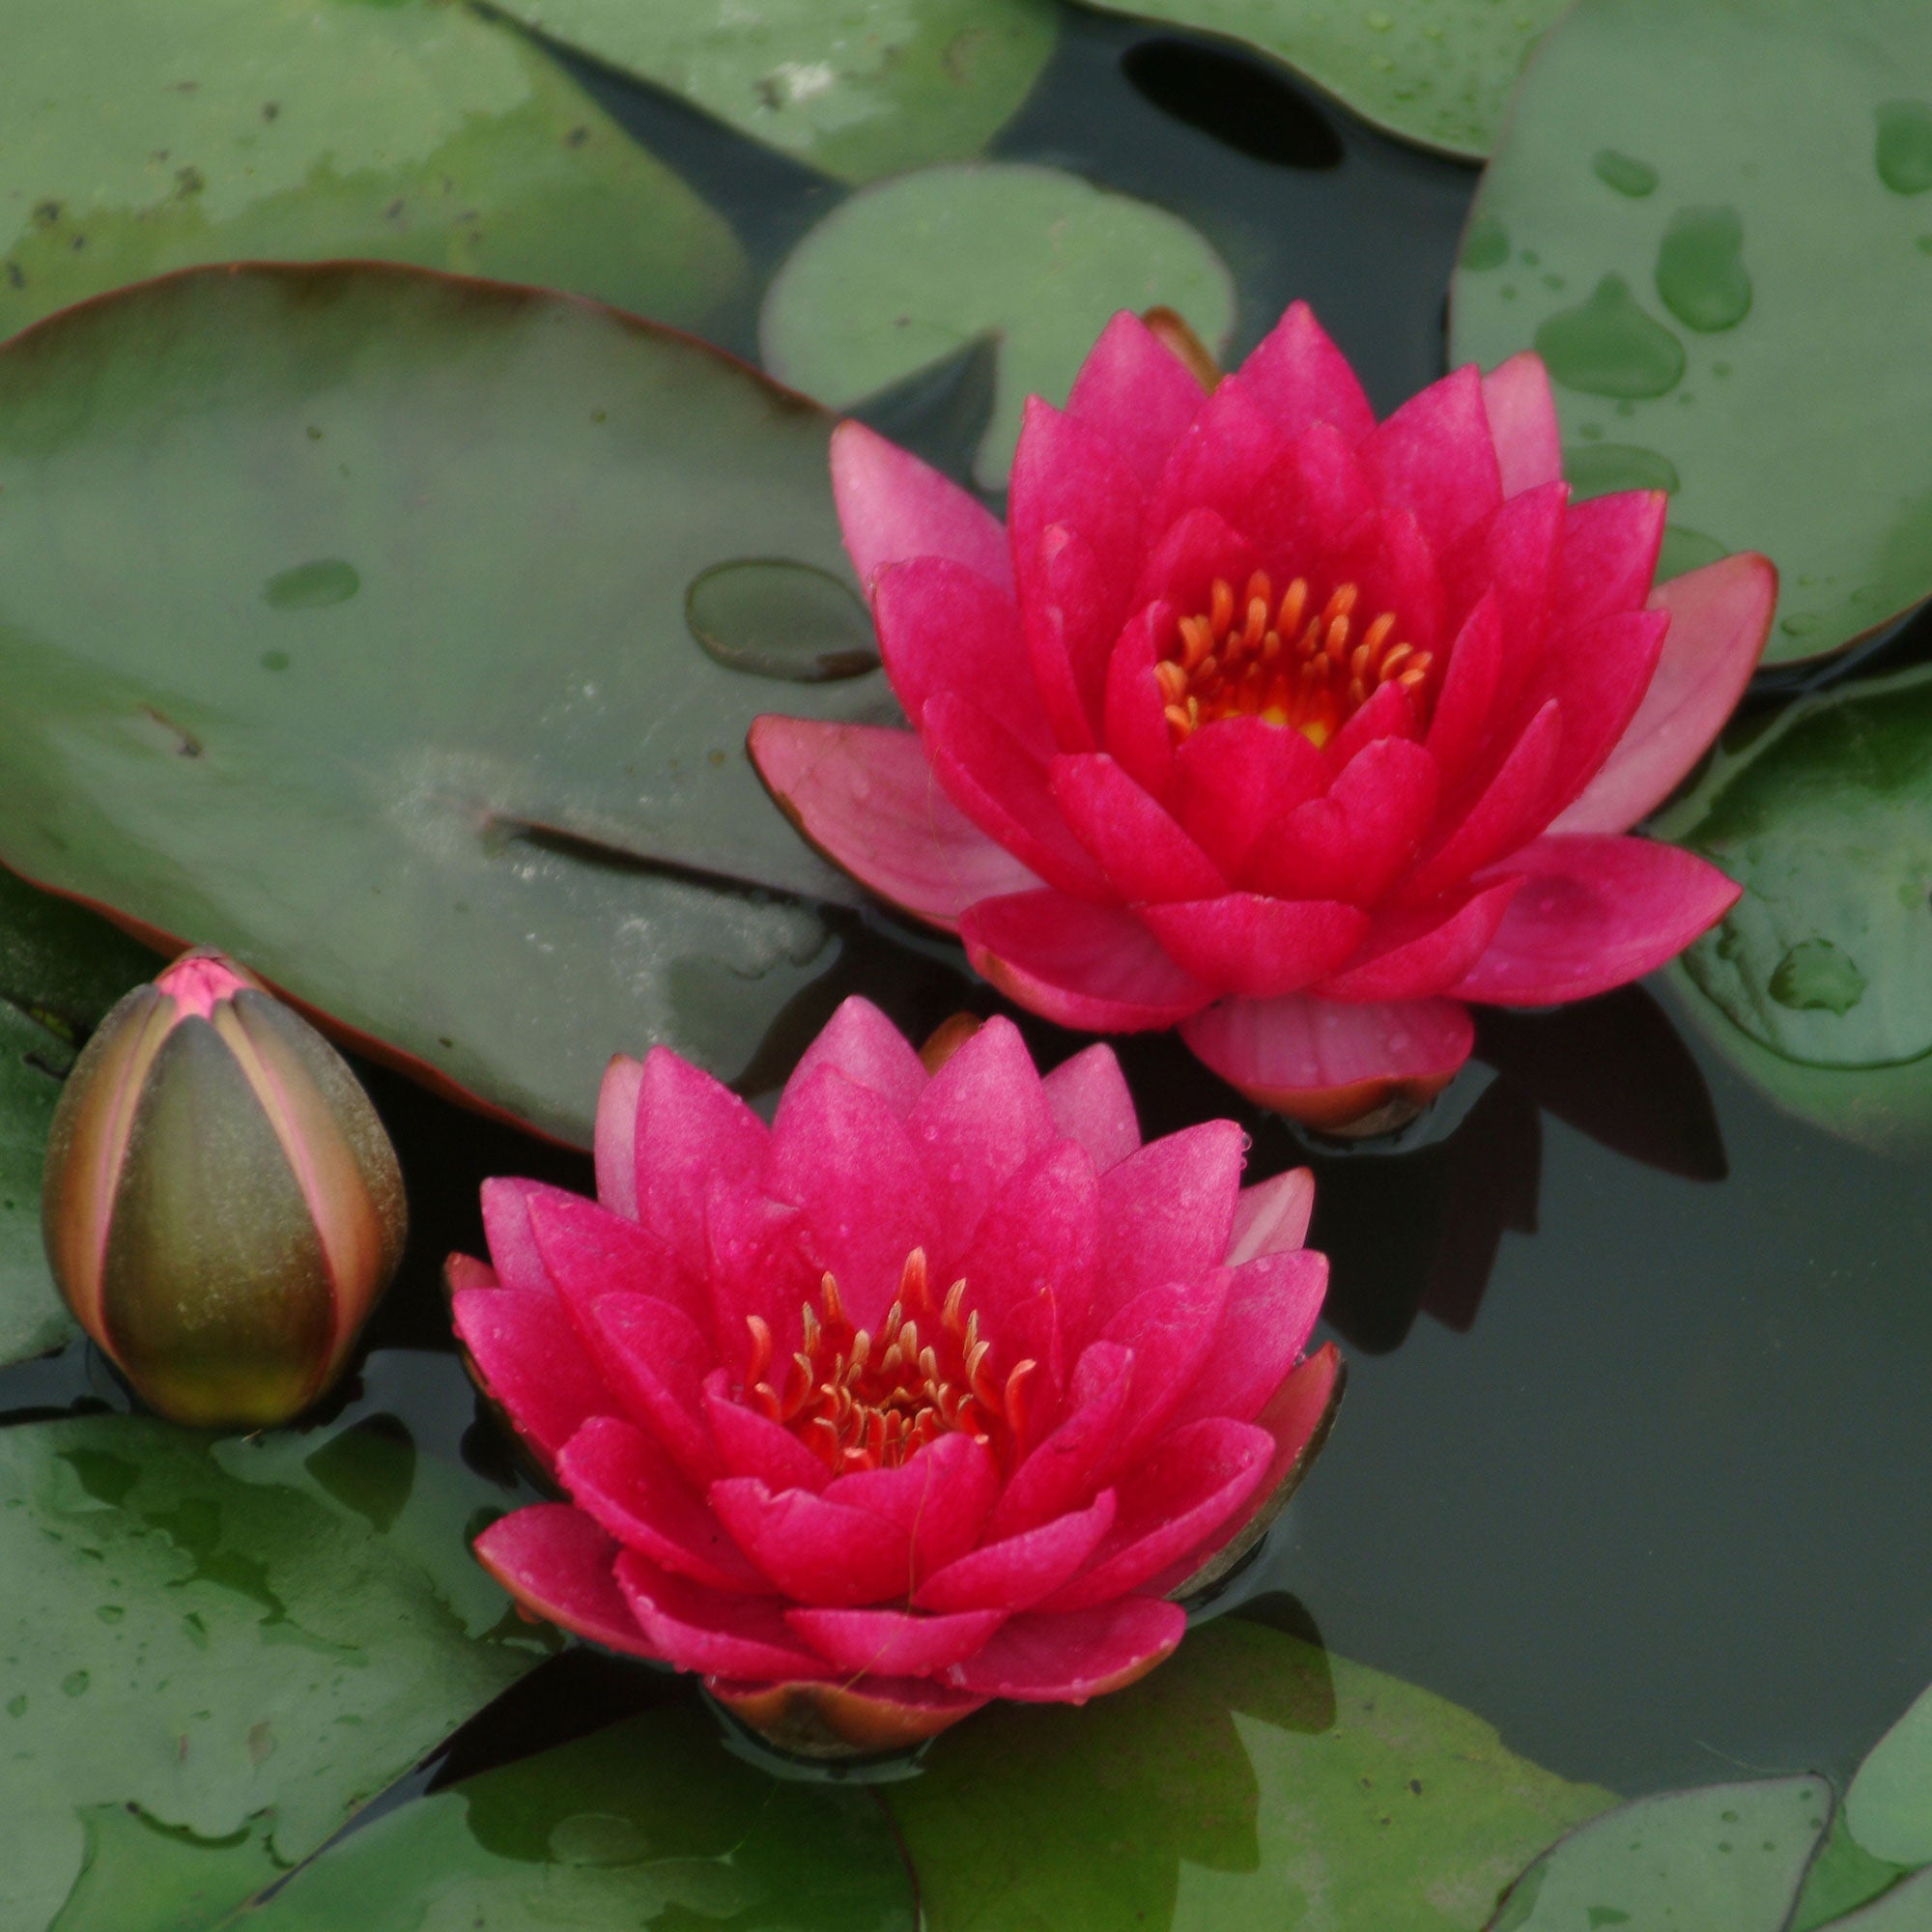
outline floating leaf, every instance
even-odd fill
[[[531,1926],[728,1926],[749,1932],[912,1932],[918,1918],[906,1869],[878,1806],[865,1789],[777,1782],[727,1753],[716,1723],[689,1693],[597,1733],[443,1789],[360,1830],[321,1856],[243,1921],[261,1932],[412,1932],[429,1925],[513,1932]]]
[[[0,1863],[0,1922],[29,1932],[58,1919],[62,1932],[128,1927],[103,1914],[141,1887],[101,1859],[152,1861],[157,1904],[198,1896],[224,1909],[322,1843],[349,1815],[541,1657],[534,1637],[496,1634],[505,1605],[499,1592],[466,1579],[456,1600],[442,1586],[463,1548],[465,1520],[497,1492],[446,1467],[404,1533],[387,1539],[326,1493],[295,1459],[318,1447],[298,1437],[213,1440],[137,1418],[102,1416],[0,1430],[0,1571],[10,1581],[0,1622],[7,1699],[0,1711],[0,1811],[8,1820],[8,1858]]]
[[[699,320],[743,275],[743,255],[727,225],[665,166],[637,144],[539,49],[463,6],[413,0],[356,5],[334,0],[76,0],[70,7],[11,9],[0,78],[0,336],[83,297],[194,263],[373,257],[568,289],[671,321]]]
[[[1801,1777],[1725,1784],[1640,1799],[1580,1827],[1540,1858],[1514,1886],[1492,1922],[1492,1932],[1573,1932],[1626,1926],[1648,1932],[1782,1932],[1832,1812],[1833,1795],[1824,1778]]]
[[[1833,1816],[1830,1833],[1809,1870],[1787,1932],[1816,1932],[1816,1928],[1831,1924],[1889,1890],[1904,1874],[1901,1867],[1877,1860],[1862,1849],[1847,1830],[1844,1807],[1840,1804]]]
[[[1845,1801],[1846,1825],[1859,1845],[1877,1859],[1907,1867],[1932,1863],[1932,1690],[1926,1690],[1880,1741],[1857,1773]]]
[[[1672,564],[1742,548],[1765,551],[1779,567],[1783,590],[1767,662],[1833,651],[1932,592],[1932,447],[1919,430],[1932,409],[1932,367],[1920,348],[1932,312],[1932,206],[1918,198],[1932,122],[1932,46],[1920,0],[1871,0],[1854,9],[1772,0],[1744,12],[1722,0],[1578,0],[1531,64],[1480,192],[1452,292],[1451,359],[1492,366],[1517,350],[1538,347],[1555,378],[1567,449],[1579,458],[1594,441],[1634,448],[1668,466],[1681,480],[1670,512],[1682,534]]]
[[[1565,0],[1520,0],[1501,6],[1494,0],[1376,0],[1374,5],[1335,4],[1335,0],[1084,0],[1089,6],[1233,39],[1287,63],[1366,120],[1402,138],[1469,159],[1486,156],[1496,143],[1508,96],[1532,47],[1562,10]]]
[[[921,1778],[884,1788],[917,1872],[931,1932],[1111,1932],[1122,1926],[1357,1926],[1435,1932],[1477,1925],[1505,1883],[1551,1833],[1604,1809],[1609,1794],[1561,1780],[1504,1750],[1491,1726],[1436,1697],[1243,1619],[1229,1616],[1191,1633],[1177,1656],[1138,1685],[1084,1708],[994,1706],[934,1745]]]
[[[1022,104],[1053,49],[1058,14],[1049,0],[762,0],[754,7],[726,0],[495,0],[502,13],[603,62],[667,89],[743,133],[845,181],[858,184],[932,162],[962,158],[979,152]]]
[[[992,338],[999,353],[992,417],[974,460],[975,480],[989,490],[1004,488],[1028,393],[1063,403],[1082,359],[1114,311],[1166,306],[1179,311],[1212,351],[1225,349],[1236,317],[1234,285],[1218,256],[1191,227],[1164,212],[1051,168],[1020,163],[990,163],[931,169],[855,194],[807,235],[771,282],[759,326],[762,357],[773,374],[841,411]]]
[[[686,628],[687,586],[712,564],[747,554],[793,559],[848,582],[827,478],[829,418],[711,350],[585,303],[402,270],[343,266],[192,273],[89,304],[14,340],[0,361],[0,860],[160,932],[222,947],[357,1037],[556,1134],[583,1139],[609,1054],[663,1040],[728,1076],[739,1072],[828,943],[820,914],[780,892],[848,899],[854,889],[807,848],[769,802],[741,750],[750,720],[763,709],[884,720],[895,715],[878,674],[817,687],[777,684],[713,664]],[[275,600],[262,591],[330,558],[356,573],[354,596]]]
[[[1932,1870],[1927,1870],[1898,1885],[1860,1910],[1831,1922],[1833,1932],[1927,1932],[1932,1926]]]

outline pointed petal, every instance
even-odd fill
[[[1499,603],[1493,593],[1485,592],[1469,612],[1451,646],[1449,658],[1424,745],[1435,762],[1445,787],[1455,790],[1492,731],[1505,655],[1505,641]]]
[[[1410,399],[1361,443],[1359,456],[1381,499],[1411,511],[1435,550],[1444,551],[1502,500],[1500,474],[1478,374],[1472,365],[1452,372]]]
[[[696,1283],[703,1283],[710,1262],[706,1232],[706,1200],[714,1181],[749,1187],[762,1172],[770,1140],[764,1124],[746,1103],[715,1078],[666,1048],[654,1047],[642,1063],[636,1117],[636,1173],[633,1189],[640,1222],[666,1247],[677,1264]]]
[[[485,1386],[546,1467],[553,1467],[559,1452],[589,1417],[616,1409],[618,1401],[604,1380],[559,1301],[553,1293],[479,1288],[460,1291],[453,1298],[454,1328]]]
[[[1217,1333],[1203,1369],[1169,1421],[1172,1429],[1213,1415],[1253,1422],[1297,1362],[1319,1317],[1328,1282],[1328,1263],[1320,1252],[1298,1248],[1261,1257],[1236,1269]]]
[[[1539,708],[1483,790],[1460,814],[1449,818],[1446,834],[1401,884],[1399,897],[1404,904],[1422,904],[1461,886],[1476,870],[1513,851],[1548,822],[1552,784],[1565,735],[1561,707],[1552,699]]]
[[[1664,526],[1668,498],[1660,491],[1635,491],[1611,494],[1571,505],[1565,519],[1563,540],[1550,604],[1552,636],[1612,612],[1640,609],[1649,597]]]
[[[1287,572],[1316,578],[1333,575],[1333,564],[1350,534],[1375,514],[1378,500],[1351,440],[1326,422],[1319,422],[1297,437],[1261,478],[1237,516],[1238,526],[1266,557],[1279,560]]]
[[[478,1559],[518,1603],[536,1615],[588,1640],[635,1655],[656,1654],[637,1623],[612,1573],[621,1547],[587,1515],[566,1504],[538,1504],[520,1509],[498,1520],[477,1537],[472,1548]]]
[[[1056,803],[1074,835],[1100,865],[1121,896],[1130,902],[1211,897],[1227,890],[1227,883],[1210,860],[1151,796],[1140,787],[1108,754],[1097,754],[1059,756],[1051,767],[1051,786]]]
[[[1561,834],[1623,832],[1662,802],[1693,768],[1737,704],[1758,661],[1776,602],[1777,580],[1775,568],[1763,557],[1747,552],[1677,578],[1653,592],[1652,607],[1668,613],[1670,622],[1655,675],[1634,719],[1595,778],[1550,829]]]
[[[702,1328],[711,1311],[701,1275],[681,1270],[665,1246],[639,1225],[581,1197],[561,1193],[530,1199],[530,1225],[549,1275],[582,1333],[593,1332],[592,1307],[602,1295],[619,1291],[651,1295],[672,1304]]]
[[[1250,856],[1242,883],[1272,897],[1298,900],[1338,900],[1370,907],[1412,861],[1435,813],[1440,790],[1436,763],[1425,748],[1403,738],[1370,742],[1337,776],[1324,796],[1308,801],[1266,827]]]
[[[1233,893],[1209,899],[1137,907],[1135,912],[1158,941],[1163,951],[1193,978],[1220,992],[1260,999],[1290,993],[1336,970],[1356,948],[1368,926],[1368,917],[1356,907],[1332,900],[1284,900],[1248,893]]]
[[[601,1085],[594,1130],[595,1167],[598,1201],[611,1211],[636,1220],[636,1136],[638,1098],[642,1077],[642,1063],[620,1053],[610,1061]]]
[[[846,1506],[798,1489],[774,1494],[755,1479],[732,1477],[711,1484],[708,1500],[735,1541],[783,1595],[800,1604],[846,1606],[903,1600],[914,1586],[908,1532],[870,1511]]]
[[[1121,606],[1113,620],[1118,628],[1139,558],[1144,493],[1136,474],[1103,436],[1035,395],[1028,398],[1009,482],[1009,527],[1014,570],[1023,607],[1033,601],[1040,561],[1042,538],[1051,526],[1063,526],[1082,539]]]
[[[1100,1339],[1130,1350],[1133,1366],[1128,1409],[1110,1451],[1100,1463],[1098,1481],[1130,1484],[1145,1448],[1162,1434],[1202,1375],[1214,1342],[1232,1287],[1233,1271],[1217,1267],[1190,1280],[1177,1280],[1148,1291],[1113,1311]]]
[[[845,544],[862,583],[868,587],[882,567],[917,555],[949,557],[1009,591],[1012,581],[1006,532],[998,521],[962,489],[915,457],[856,421],[844,421],[835,431],[831,444],[832,482]]]
[[[1388,1002],[1425,999],[1449,991],[1474,967],[1492,941],[1522,881],[1520,874],[1508,874],[1483,886],[1466,888],[1424,908],[1387,910],[1378,914],[1364,945],[1346,969],[1321,982],[1317,991],[1321,997],[1357,1002]]]
[[[1109,658],[1103,702],[1102,744],[1138,784],[1158,799],[1166,801],[1175,771],[1172,734],[1154,667],[1166,644],[1175,636],[1176,618],[1171,606],[1157,602],[1144,608],[1128,620]]]
[[[860,995],[845,998],[801,1058],[786,1084],[786,1095],[794,1089],[803,1089],[820,1068],[834,1067],[854,1086],[877,1096],[893,1116],[904,1121],[927,1086],[928,1077],[916,1050],[879,1008]],[[786,1097],[781,1095],[774,1126],[784,1118]]]
[[[1191,509],[1210,509],[1246,535],[1246,513],[1264,477],[1287,455],[1290,440],[1237,376],[1224,379],[1174,448],[1160,480],[1149,499],[1146,529],[1161,533]]]
[[[1136,609],[1161,599],[1182,613],[1208,611],[1215,580],[1227,582],[1238,597],[1259,561],[1254,546],[1217,512],[1203,508],[1186,512],[1161,534],[1142,563],[1130,603]]]
[[[1481,961],[1455,990],[1459,997],[1505,1005],[1542,1005],[1585,998],[1640,977],[1668,961],[1724,916],[1740,895],[1740,889],[1714,866],[1679,848],[1633,837],[1546,837],[1511,857],[1509,870],[1529,874]]]
[[[1500,470],[1503,493],[1506,497],[1562,478],[1562,456],[1559,424],[1547,372],[1540,356],[1526,350],[1509,358],[1482,380],[1483,401]]]
[[[916,733],[896,729],[764,716],[753,722],[749,742],[753,759],[781,807],[804,836],[825,855],[889,901],[939,926],[953,930],[966,909],[980,899],[1033,889],[1038,878],[963,815],[940,788]]]
[[[803,1303],[818,1298],[819,1274],[805,1247],[809,1230],[799,1208],[722,1180],[708,1189],[706,1205],[707,1281],[712,1304],[711,1332],[718,1348],[714,1360],[741,1373],[748,1367],[754,1347],[748,1321],[755,1315],[769,1325],[781,1360],[800,1345]]]
[[[970,909],[961,923],[961,934],[974,968],[1024,1008],[1061,1024],[1089,1031],[1130,1032],[1169,1027],[1213,999],[1212,989],[1179,967],[1130,912],[1087,904],[1046,890],[983,901]]]
[[[754,1477],[774,1492],[796,1488],[817,1492],[826,1487],[831,1476],[824,1463],[783,1426],[732,1399],[730,1372],[718,1368],[706,1378],[703,1390],[704,1410],[724,1475]]]
[[[1506,671],[1502,688],[1513,691],[1522,688],[1536,669],[1552,618],[1567,624],[1568,618],[1552,603],[1568,514],[1568,487],[1559,482],[1543,485],[1504,500],[1491,517],[1476,525],[1440,558],[1446,622],[1459,627],[1485,594],[1494,597],[1504,639]]]
[[[1107,1342],[1090,1344],[1076,1364],[1063,1416],[1056,1428],[1023,1457],[995,1506],[983,1540],[988,1545],[1014,1537],[1091,1503],[1098,1487],[1097,1474],[1122,1427],[1134,1361],[1128,1350]]]
[[[1037,726],[1044,726],[1054,748],[1078,752],[1093,751],[1099,741],[1108,656],[1125,611],[1122,583],[1109,578],[1085,538],[1065,525],[1050,525],[1042,533],[1034,570],[1027,578],[1022,628],[1038,711]]]
[[[833,1666],[844,1672],[913,1676],[932,1675],[976,1654],[1008,1617],[1005,1608],[977,1609],[947,1615],[931,1615],[888,1608],[863,1609],[796,1608],[785,1612],[785,1622]]]
[[[1228,1249],[1240,1184],[1245,1138],[1236,1122],[1207,1122],[1153,1141],[1100,1177],[1099,1218],[1102,1239],[1099,1278],[1101,1297],[1093,1311],[1095,1326],[1109,1322],[1115,1312],[1145,1293],[1202,1277],[1217,1268]]]
[[[1224,1265],[1238,1268],[1248,1262],[1275,1254],[1299,1250],[1305,1239],[1315,1199],[1315,1184],[1312,1170],[1302,1166],[1243,1188],[1238,1195]]]
[[[974,1693],[1023,1701],[1078,1703],[1125,1687],[1156,1665],[1179,1643],[1186,1618],[1177,1605],[1147,1597],[1126,1597],[1092,1609],[1056,1614],[1033,1610],[1013,1618],[973,1658],[948,1672],[948,1682]]]
[[[1306,995],[1263,1002],[1224,1001],[1182,1025],[1182,1038],[1203,1062],[1252,1100],[1324,1130],[1344,1127],[1395,1104],[1420,1105],[1437,1094],[1468,1058],[1475,1038],[1467,1009],[1449,999],[1380,1005],[1350,1005]]]
[[[1354,713],[1321,752],[1326,772],[1331,776],[1343,770],[1369,745],[1388,737],[1413,741],[1421,737],[1417,713],[1400,683],[1390,682],[1379,685],[1367,703]]]
[[[485,1180],[480,1191],[482,1214],[492,1265],[504,1288],[547,1294],[555,1292],[541,1259],[529,1225],[528,1205],[533,1196],[565,1195],[567,1191],[522,1179],[495,1178]]]
[[[1087,1509],[1065,1513],[1020,1534],[980,1547],[925,1578],[913,1600],[921,1607],[944,1613],[992,1607],[1009,1612],[1029,1608],[1066,1583],[1086,1564],[1114,1522],[1117,1506],[1115,1491],[1103,1491]]]
[[[790,1629],[776,1599],[714,1590],[665,1570],[635,1550],[625,1549],[615,1562],[617,1582],[653,1653],[681,1669],[746,1678],[830,1677],[834,1672]]]
[[[1299,730],[1286,729],[1254,716],[1216,721],[1190,734],[1175,753],[1172,809],[1179,822],[1231,879],[1240,875],[1263,833],[1292,810],[1327,790],[1330,775],[1321,755]]]
[[[1106,440],[1149,490],[1156,483],[1174,443],[1189,425],[1207,398],[1193,375],[1137,316],[1124,310],[1114,315],[1084,361],[1067,401],[1066,413]]]
[[[612,1293],[599,1299],[593,1309],[599,1364],[631,1419],[644,1426],[666,1449],[689,1481],[701,1486],[719,1472],[716,1451],[702,1416],[702,1385],[716,1359],[705,1338],[692,1319],[670,1304],[645,1294]]]
[[[1668,614],[1659,610],[1619,612],[1565,634],[1546,655],[1538,689],[1560,704],[1563,721],[1562,744],[1551,779],[1551,800],[1557,807],[1570,804],[1596,774],[1630,726],[1656,671],[1669,623]]]
[[[924,1577],[957,1559],[976,1545],[1000,1490],[1000,1473],[989,1447],[972,1436],[957,1433],[941,1435],[899,1466],[862,1471],[837,1478],[824,1492],[825,1504],[862,1511],[890,1525],[902,1537],[897,1596],[908,1597]]]
[[[1072,1056],[1044,1076],[1043,1088],[1059,1136],[1077,1142],[1087,1152],[1096,1173],[1103,1173],[1141,1147],[1138,1119],[1131,1094],[1112,1048],[1096,1043]]]
[[[1238,377],[1286,438],[1297,438],[1316,422],[1328,423],[1350,447],[1360,442],[1376,428],[1374,414],[1350,363],[1322,329],[1306,301],[1294,301],[1241,365]]]

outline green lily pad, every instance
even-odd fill
[[[75,0],[69,7],[11,9],[0,78],[0,336],[84,297],[187,265],[235,260],[384,259],[573,290],[674,322],[698,322],[742,279],[744,257],[726,222],[620,128],[539,48],[463,6],[428,0],[264,0],[240,8],[228,0]]]
[[[1932,1932],[1932,1869],[1903,1882],[1861,1909],[1830,1922],[1836,1932]]]
[[[1847,1828],[1843,1804],[1835,1811],[1828,1837],[1812,1863],[1787,1932],[1809,1932],[1833,1923],[1889,1890],[1905,1873],[1900,1866],[1878,1860],[1861,1848]]]
[[[587,303],[396,269],[342,266],[193,272],[70,311],[0,351],[0,861],[167,934],[215,945],[412,1068],[562,1137],[585,1140],[607,1057],[662,1040],[730,1077],[751,1063],[767,1025],[813,977],[829,929],[808,898],[857,897],[772,807],[741,749],[758,711],[886,720],[896,715],[879,672],[809,687],[719,666],[686,628],[687,586],[714,563],[747,555],[791,559],[849,583],[827,477],[829,418],[712,350]],[[276,599],[271,588],[334,559],[356,573],[354,595]]]
[[[907,1872],[880,1808],[864,1789],[779,1783],[727,1753],[716,1722],[689,1692],[608,1729],[439,1791],[363,1828],[314,1861],[243,1922],[266,1932],[332,1932],[350,1924],[370,1932],[414,1932],[429,1926],[505,1932],[535,1926],[728,1926],[747,1932],[912,1932],[919,1919]]]
[[[1288,64],[1364,119],[1403,139],[1472,160],[1486,156],[1497,142],[1510,91],[1534,45],[1562,11],[1566,0],[1376,0],[1376,5],[1335,4],[1335,0],[1084,0],[1097,9],[1230,38]]]
[[[1020,107],[1054,49],[1058,14],[1050,0],[760,0],[756,7],[722,0],[494,0],[499,11],[535,30],[669,92],[751,137],[850,184],[977,154]]]
[[[783,264],[768,290],[760,323],[761,356],[772,374],[840,411],[992,340],[997,349],[994,408],[973,464],[975,480],[990,491],[1004,488],[1029,393],[1064,404],[1081,361],[1113,312],[1165,306],[1179,312],[1212,352],[1225,350],[1236,315],[1234,284],[1219,256],[1191,227],[1169,213],[1052,168],[1021,163],[985,163],[929,169],[855,194],[811,230]]]
[[[1833,1799],[1824,1778],[1802,1777],[1726,1784],[1641,1799],[1584,1825],[1540,1858],[1514,1886],[1491,1923],[1491,1932],[1572,1932],[1628,1926],[1649,1932],[1782,1932],[1830,1819]]]
[[[1405,1932],[1463,1932],[1480,1922],[1503,1886],[1550,1836],[1614,1802],[1601,1789],[1568,1783],[1506,1751],[1490,1726],[1441,1699],[1247,1620],[1228,1616],[1190,1634],[1176,1656],[1135,1687],[1081,1708],[995,1706],[940,1738],[921,1778],[883,1789],[920,1878],[922,1902],[933,1932],[1111,1932],[1119,1927],[1403,1927]]]
[[[153,1867],[156,1926],[202,1925],[319,1846],[353,1812],[540,1658],[543,1645],[506,1614],[502,1593],[468,1579],[449,1594],[468,1519],[498,1492],[448,1467],[385,1537],[301,1468],[314,1438],[209,1439],[137,1418],[99,1416],[0,1430],[0,1571],[10,1582],[0,1620],[0,1808],[8,1820],[9,1856],[0,1864],[0,1920],[12,1928],[152,1932],[147,1921],[110,1916],[116,1902],[149,1895],[129,1866]]]
[[[1846,1824],[1857,1842],[1873,1857],[1903,1866],[1932,1864],[1932,1690],[1926,1690],[1881,1740],[1861,1765],[1845,1798]]]
[[[1853,684],[1794,703],[1733,756],[1720,755],[1697,789],[1658,823],[1666,836],[1712,861],[1744,887],[1744,895],[1721,924],[1686,952],[1684,967],[1705,995],[1747,1036],[1788,1060],[1839,1069],[1895,1066],[1932,1055],[1932,980],[1923,968],[1932,952],[1932,669]]]
[[[1919,430],[1932,409],[1932,367],[1919,347],[1932,318],[1932,210],[1915,190],[1919,116],[1932,128],[1932,45],[1918,0],[1872,0],[1852,9],[1773,0],[1743,13],[1723,0],[1581,0],[1548,35],[1517,95],[1507,132],[1484,179],[1452,290],[1451,359],[1491,365],[1532,346],[1548,361],[1572,457],[1595,440],[1642,452],[1678,475],[1670,520],[1712,551],[1759,549],[1779,566],[1782,596],[1766,661],[1816,657],[1860,637],[1932,592],[1932,447]]]

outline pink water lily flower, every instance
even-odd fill
[[[1242,1189],[1242,1132],[1218,1121],[1145,1145],[1112,1050],[1091,1047],[1041,1079],[1010,1022],[991,1020],[931,1073],[881,1013],[851,998],[799,1063],[769,1128],[731,1093],[666,1049],[612,1064],[601,1098],[596,1142],[599,1203],[526,1180],[490,1181],[483,1200],[492,1266],[457,1256],[450,1264],[457,1328],[482,1382],[571,1500],[517,1510],[478,1538],[477,1554],[526,1607],[593,1640],[694,1671],[747,1721],[788,1747],[827,1753],[898,1746],[934,1733],[994,1697],[1076,1702],[1133,1681],[1175,1648],[1185,1621],[1172,1597],[1202,1586],[1260,1533],[1321,1445],[1341,1388],[1335,1349],[1301,1354],[1326,1290],[1326,1263],[1301,1246],[1313,1194],[1306,1169]]]
[[[1466,1001],[1537,1006],[1598,994],[1662,965],[1723,915],[1738,889],[1698,857],[1624,834],[1687,774],[1734,705],[1763,645],[1776,584],[1765,558],[1740,554],[1654,588],[1666,499],[1651,491],[1569,502],[1548,378],[1535,355],[1451,373],[1378,425],[1352,371],[1299,303],[1212,392],[1134,316],[1117,315],[1084,364],[1064,412],[1033,398],[1013,467],[1006,527],[948,480],[855,422],[836,432],[832,475],[847,546],[869,596],[889,677],[914,731],[761,718],[750,745],[767,784],[808,837],[865,884],[918,918],[960,934],[975,966],[1019,1004],[1067,1026],[1112,1033],[1179,1026],[1196,1054],[1253,1097],[1322,1125],[1418,1103],[1446,1083],[1473,1044]]]

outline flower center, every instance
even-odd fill
[[[903,1265],[899,1293],[875,1334],[852,1326],[832,1273],[823,1275],[818,1309],[808,1302],[802,1312],[802,1346],[774,1378],[774,1337],[762,1317],[747,1317],[753,1349],[743,1385],[747,1403],[789,1429],[837,1475],[900,1465],[918,1449],[947,1432],[965,1433],[993,1447],[1004,1463],[1009,1461],[1023,1430],[1026,1386],[1037,1365],[1032,1359],[1019,1362],[1000,1384],[989,1368],[990,1343],[980,1335],[978,1314],[965,1312],[967,1282],[955,1280],[936,1313],[931,1303],[924,1251],[914,1248]]]
[[[1311,610],[1308,581],[1297,577],[1276,603],[1268,573],[1256,571],[1238,600],[1227,580],[1213,581],[1208,611],[1180,620],[1175,640],[1155,668],[1174,742],[1179,745],[1202,725],[1228,717],[1252,716],[1301,731],[1319,750],[1383,684],[1393,683],[1409,693],[1418,709],[1427,699],[1434,656],[1396,639],[1396,614],[1384,611],[1354,639],[1354,613],[1359,592],[1353,582],[1339,585],[1320,610]]]

